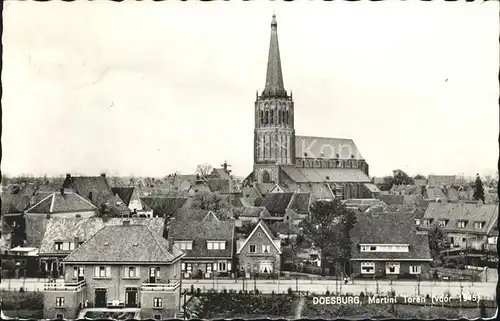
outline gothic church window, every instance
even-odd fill
[[[274,110],[271,110],[270,113],[270,124],[273,125],[274,123]]]
[[[268,110],[265,111],[264,124],[266,125],[268,124],[269,112]]]
[[[262,175],[262,182],[265,183],[270,183],[271,179],[270,181],[270,174],[266,171],[264,171]]]
[[[260,117],[259,122],[262,126],[264,123],[264,113],[261,109],[260,113]]]

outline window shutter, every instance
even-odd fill
[[[124,278],[128,277],[127,272],[127,267],[125,267],[127,266],[123,267],[123,277],[126,277]]]
[[[73,278],[77,278],[78,276],[78,267],[74,267],[73,270]]]
[[[231,271],[231,262],[228,262],[227,265],[227,270],[230,271]]]
[[[213,270],[216,271],[218,270],[218,267],[216,262],[214,263],[213,264]]]
[[[94,269],[94,277],[98,277],[99,275],[99,266],[95,266]]]
[[[140,267],[137,267],[136,265],[135,270],[135,276],[136,278],[140,278],[140,269],[141,271]]]
[[[106,277],[110,277],[111,275],[111,268],[110,266],[106,266]]]
[[[185,263],[181,263],[181,270],[183,271],[187,270],[186,269]]]

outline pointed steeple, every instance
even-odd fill
[[[262,96],[266,97],[287,97],[287,93],[284,87],[280,55],[278,41],[276,16],[274,13],[272,17],[271,28],[271,32],[269,53],[266,79],[266,83],[264,91],[262,92]]]

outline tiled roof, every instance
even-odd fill
[[[271,193],[266,196],[261,204],[273,215],[281,215],[285,214],[285,211],[290,203],[293,193]]]
[[[168,251],[169,245],[167,240],[154,232],[147,225],[106,225],[79,247],[64,259],[64,262],[111,262],[115,263],[128,262],[135,262],[139,263],[156,262],[169,263],[182,256],[183,252],[175,247]]]
[[[134,187],[112,187],[112,192],[113,194],[118,196],[127,206],[129,205],[134,192]]]
[[[310,193],[296,193],[293,197],[289,208],[294,210],[296,213],[301,214],[308,214],[309,212],[309,207],[311,195]]]
[[[218,179],[227,180],[231,180],[231,176],[222,168],[214,168],[212,174],[216,176],[217,176]]]
[[[203,221],[204,219],[210,211],[210,210],[195,209],[189,208],[182,208],[177,210],[174,216],[176,220],[181,220],[189,222],[194,221]]]
[[[106,178],[101,176],[91,177],[67,177],[63,184],[63,188],[72,188],[81,196],[88,199],[91,192],[93,198],[99,196],[97,195],[102,195],[102,197],[107,197],[113,194],[110,187],[107,182]]]
[[[97,207],[79,195],[75,193],[70,192],[66,192],[62,194],[59,192],[55,193],[39,193],[47,195],[41,201],[26,210],[26,213],[45,213],[43,214],[61,213],[76,212],[93,211],[97,210]]]
[[[256,183],[255,186],[257,190],[260,194],[261,195],[265,195],[273,188],[275,184],[271,183]]]
[[[380,193],[380,190],[375,184],[371,183],[364,183],[364,185],[370,192],[375,193]]]
[[[209,179],[208,181],[207,179],[207,184],[210,189],[211,192],[218,192],[223,194],[227,194],[231,193],[231,182],[230,180],[222,179]]]
[[[443,184],[449,186],[454,185],[457,181],[457,179],[455,175],[429,175],[427,179],[427,183],[429,187],[439,187]]]
[[[237,215],[240,217],[254,217],[271,216],[265,207],[242,207],[240,208],[234,208],[232,209],[233,215]]]
[[[73,242],[76,238],[81,242],[87,241],[91,237],[105,225],[102,219],[97,217],[91,218],[52,218],[48,220],[44,235],[41,244],[39,253],[44,254],[63,253],[68,254],[72,251],[54,251],[54,242],[59,241],[66,242],[70,241]]]
[[[498,213],[498,204],[465,203],[463,202],[456,202],[452,203],[430,203],[424,215],[424,219],[434,219],[433,223],[437,224],[439,220],[446,219],[448,221],[445,227],[442,227],[443,231],[448,232],[467,232],[477,234],[485,234],[496,224]],[[468,221],[464,228],[457,228],[457,221]],[[478,229],[474,227],[474,222],[484,222],[483,227],[484,228]]]
[[[424,186],[428,185],[427,184],[427,180],[425,179],[415,179],[414,181],[415,185],[419,187]]]
[[[158,216],[165,217],[174,215],[176,211],[184,206],[188,198],[159,197],[142,197],[141,201],[147,209],[153,209],[153,216]]]
[[[232,257],[233,248],[234,226],[234,221],[185,221],[173,220],[170,225],[168,237],[173,239],[175,241],[193,241],[192,250],[186,250],[186,258],[220,257]],[[208,250],[206,242],[209,241],[218,241],[216,240],[226,241],[226,250]]]
[[[123,225],[123,221],[129,221],[131,225],[145,225],[149,227],[152,231],[159,235],[163,235],[165,227],[165,218],[161,217],[156,218],[112,218],[107,221],[105,225]]]
[[[352,139],[351,139],[319,137],[303,136],[295,136],[295,142],[296,158],[319,158],[332,159],[336,158],[345,159],[364,159]],[[339,157],[335,156],[339,153]]]
[[[414,213],[387,213],[375,215],[364,213],[356,213],[357,222],[350,233],[353,246],[351,248],[352,258],[363,259],[379,258],[398,259],[431,259],[427,235],[423,234],[417,234],[417,230],[414,222],[418,215]],[[410,244],[409,252],[405,253],[385,253],[379,252],[375,253],[365,252],[360,252],[359,244]]]
[[[371,181],[367,175],[359,169],[337,168],[301,168],[290,166],[282,166],[283,171],[289,176],[292,181],[299,183],[320,183],[324,182],[326,183],[333,182],[342,183],[347,182],[354,183],[358,182],[363,183],[371,183]]]

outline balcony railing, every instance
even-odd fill
[[[179,288],[180,284],[180,281],[172,281],[174,282],[162,283],[143,283],[141,287],[141,291],[173,291]]]
[[[44,291],[78,291],[82,290],[85,286],[85,281],[83,280],[77,283],[59,283],[53,282],[45,283],[44,286]]]

